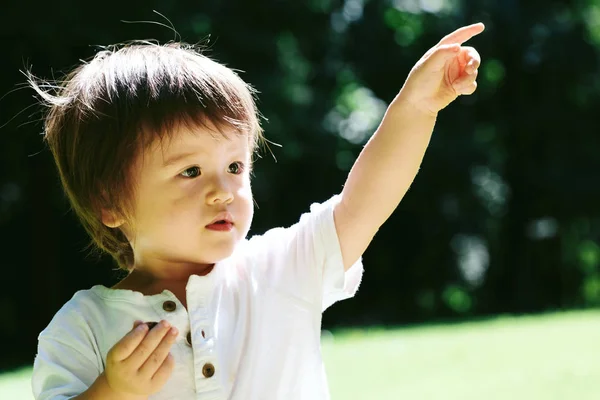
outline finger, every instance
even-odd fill
[[[176,328],[172,327],[168,332],[163,338],[160,343],[156,348],[150,355],[145,362],[141,367],[139,371],[143,376],[150,378],[154,375],[166,359],[177,336],[178,332]]]
[[[462,88],[460,92],[457,93],[460,95],[470,95],[474,93],[476,91],[477,87],[477,83],[478,82],[474,81],[467,87]]]
[[[461,48],[461,57],[465,65],[465,72],[469,74],[478,69],[481,62],[481,58],[478,52],[474,48],[465,46]]]
[[[114,345],[110,352],[116,361],[121,361],[129,357],[138,346],[144,339],[149,328],[144,324],[139,324],[134,328],[127,334],[118,342]]]
[[[148,326],[149,330],[150,330],[156,326],[157,324],[158,326],[158,322],[151,321],[153,322],[146,322],[144,323]]]
[[[140,368],[161,342],[163,338],[169,331],[171,327],[167,321],[163,320],[157,325],[149,331],[145,338],[141,341],[131,354],[123,361],[130,365],[130,367],[136,369]],[[146,323],[140,326],[147,326]]]
[[[465,73],[470,74],[474,73],[474,71],[476,71],[479,66],[479,63],[474,60],[470,60],[465,67]]]
[[[133,324],[133,328],[135,328],[144,322],[140,320],[135,320]]]
[[[478,23],[467,26],[462,27],[449,34],[442,38],[438,44],[438,46],[452,44],[461,44],[467,41],[473,37],[481,33],[485,28],[484,23]]]
[[[476,80],[478,74],[478,70],[474,70],[474,71],[468,74],[465,74],[459,78],[452,82],[452,86],[456,88],[460,88],[461,87],[470,85],[472,82]]]
[[[444,68],[446,62],[450,60],[456,56],[460,50],[460,46],[455,44],[453,45],[446,45],[435,48],[435,49],[428,58],[424,61],[423,66],[425,68],[429,68],[438,70]]]
[[[475,79],[470,77],[468,78],[470,79],[466,79],[459,84],[452,85],[457,95],[469,95],[475,92],[475,91],[477,87],[477,83]]]
[[[160,387],[167,381],[171,374],[173,370],[175,364],[173,356],[169,353],[162,364],[151,378],[153,385]]]

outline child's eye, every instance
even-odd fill
[[[235,162],[231,164],[230,164],[228,168],[228,172],[236,175],[241,174],[244,170],[244,164],[241,162]]]
[[[199,167],[198,166],[194,166],[187,169],[182,172],[181,173],[180,175],[186,178],[195,178],[201,175],[201,171]]]

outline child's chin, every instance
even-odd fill
[[[210,248],[205,250],[204,254],[206,259],[210,260],[210,263],[216,263],[228,258],[233,254],[238,243],[233,241],[230,243],[223,243],[217,246],[214,246]]]

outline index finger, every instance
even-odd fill
[[[112,347],[110,351],[114,356],[117,361],[121,361],[129,357],[138,346],[142,342],[145,337],[149,327],[145,324],[140,322],[120,340]]]
[[[475,24],[469,25],[460,28],[442,38],[438,44],[438,46],[442,45],[457,44],[461,44],[467,41],[473,37],[481,33],[485,28],[484,23],[479,23]]]

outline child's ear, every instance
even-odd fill
[[[102,223],[106,226],[110,228],[117,228],[124,224],[124,222],[125,222],[123,218],[118,216],[114,211],[108,210],[103,208],[101,211],[101,215]]]

